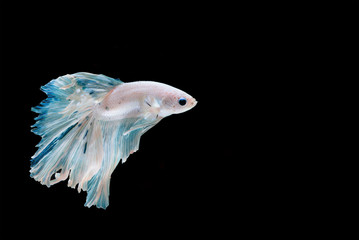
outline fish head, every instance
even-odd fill
[[[185,112],[191,109],[196,106],[197,102],[195,98],[183,91],[178,89],[171,89],[172,91],[167,92],[163,97],[161,101],[161,106],[160,115],[163,117],[168,116],[172,114],[177,114]]]

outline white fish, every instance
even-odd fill
[[[41,88],[48,96],[39,106],[32,108],[34,112],[39,113],[32,131],[43,138],[38,145],[38,149],[32,158],[30,176],[48,187],[68,178],[68,186],[73,188],[77,187],[79,193],[81,190],[88,191],[85,206],[89,207],[95,205],[99,208],[106,208],[109,204],[109,192],[110,176],[121,159],[123,164],[130,155],[138,150],[140,137],[163,118],[170,115],[184,112],[194,107],[198,103],[195,99],[183,91],[162,83],[147,81],[143,81],[127,83],[102,75],[81,72],[76,74],[66,75],[53,80]]]

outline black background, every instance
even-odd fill
[[[49,232],[61,237],[68,237],[70,232],[84,234],[122,237],[126,233],[163,235],[168,238],[179,235],[186,236],[190,234],[223,236],[234,233],[244,236],[282,236],[286,239],[314,231],[331,233],[327,226],[320,225],[323,218],[331,219],[334,214],[327,199],[334,199],[332,191],[337,190],[349,199],[357,199],[357,162],[357,152],[347,157],[334,157],[333,149],[322,141],[334,137],[327,129],[337,123],[328,123],[328,119],[333,121],[333,107],[343,116],[347,113],[337,102],[342,91],[344,101],[357,104],[357,73],[352,76],[342,74],[357,68],[357,47],[347,47],[357,39],[357,12],[346,13],[341,25],[336,19],[348,9],[355,10],[357,3],[329,11],[326,5],[291,5],[253,2],[236,6],[216,3],[196,4],[99,4],[72,5],[56,4],[7,4],[2,6],[2,77],[3,127],[1,131],[4,140],[1,171],[2,183],[1,201],[2,227],[10,233],[25,233],[44,236]],[[188,112],[166,118],[142,137],[139,151],[132,155],[125,164],[118,166],[112,175],[110,190],[110,205],[106,210],[84,207],[86,195],[69,188],[62,182],[48,188],[29,178],[30,160],[41,138],[29,132],[37,114],[29,111],[47,96],[39,88],[58,76],[82,71],[106,75],[127,82],[142,80],[163,82],[183,90],[199,100],[197,106]],[[349,197],[333,177],[340,170],[328,171],[331,164],[337,168],[336,162],[344,162],[345,181],[356,183]],[[323,61],[343,52],[354,60],[345,65],[339,78],[334,78],[339,65],[332,67]],[[357,228],[357,204],[348,211],[350,221],[345,229]],[[337,44],[333,28],[347,42],[335,51],[332,46]],[[351,134],[352,141],[345,147],[350,150],[357,148],[357,135]],[[348,111],[352,114],[343,119],[357,119],[357,111]],[[347,132],[357,133],[357,124]],[[345,83],[343,88],[338,87],[338,79]],[[347,26],[355,21],[355,26]],[[335,59],[348,59],[342,56]]]
[[[225,217],[225,213],[234,214],[231,196],[240,191],[229,184],[221,185],[225,178],[234,178],[228,165],[239,160],[233,151],[240,146],[230,138],[235,138],[242,106],[229,104],[240,83],[235,76],[226,77],[228,69],[239,65],[227,58],[236,58],[235,29],[231,22],[234,16],[226,16],[227,20],[223,21],[224,14],[214,11],[214,6],[183,6],[141,5],[137,6],[99,5],[86,6],[36,5],[31,3],[15,9],[11,6],[12,13],[4,16],[3,60],[4,72],[10,88],[17,93],[11,105],[16,104],[16,109],[8,106],[16,118],[8,119],[11,126],[17,126],[12,130],[2,129],[9,139],[7,149],[13,153],[8,162],[9,167],[3,171],[3,188],[7,191],[2,210],[5,217],[4,226],[5,230],[14,231],[19,228],[30,232],[34,227],[61,234],[67,228],[72,231],[96,233],[110,233],[138,227],[135,233],[147,227],[159,233],[170,230],[176,235],[195,229],[199,230],[212,226]],[[118,166],[111,179],[110,194],[110,205],[106,210],[84,207],[86,193],[80,193],[67,187],[65,181],[48,188],[29,178],[29,160],[36,150],[35,146],[41,138],[30,132],[30,126],[35,123],[36,114],[30,111],[31,107],[38,105],[46,96],[39,88],[58,76],[82,71],[101,74],[120,79],[125,82],[148,80],[166,83],[183,90],[196,98],[199,103],[192,111],[166,118],[142,137],[139,151],[132,155],[125,164]],[[200,227],[203,222],[208,225]]]

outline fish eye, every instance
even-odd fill
[[[180,98],[178,102],[181,106],[184,106],[186,103],[187,102],[185,98]]]

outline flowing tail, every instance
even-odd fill
[[[120,159],[126,157],[126,152],[120,153],[115,145],[109,141],[117,140],[117,146],[121,139],[107,139],[111,138],[122,138],[121,133],[113,127],[110,133],[107,124],[93,118],[93,107],[101,101],[108,91],[117,85],[122,84],[121,81],[104,76],[87,73],[78,73],[70,75],[66,75],[53,80],[41,88],[48,96],[39,106],[32,108],[34,112],[39,113],[32,131],[43,138],[38,145],[38,149],[31,161],[30,177],[49,187],[69,177],[68,186],[73,188],[77,187],[78,191],[88,191],[86,206],[96,205],[97,207],[106,208],[108,203],[110,176]]]

